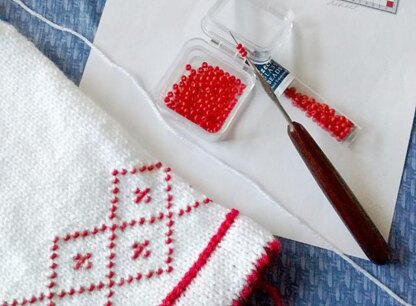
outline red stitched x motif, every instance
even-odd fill
[[[92,262],[89,261],[92,255],[91,253],[87,253],[84,255],[77,253],[73,258],[75,265],[74,263],[74,268],[75,270],[79,270],[82,266],[83,267],[88,270],[92,267]]]
[[[148,248],[149,242],[150,241],[146,240],[142,243],[134,242],[132,246],[133,252],[132,259],[134,260],[138,259],[142,254],[144,258],[148,258],[150,256],[151,252]]]
[[[134,192],[137,196],[136,195],[135,203],[138,204],[142,202],[143,199],[145,203],[149,203],[151,201],[151,197],[147,194],[149,193],[151,189],[149,188],[145,188],[144,190],[140,190],[138,187]]]

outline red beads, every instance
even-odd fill
[[[285,96],[291,100],[293,105],[299,108],[306,113],[306,116],[311,117],[313,121],[317,123],[321,127],[326,130],[334,137],[339,141],[342,141],[346,139],[348,135],[352,132],[355,126],[353,122],[344,116],[337,113],[335,110],[324,103],[318,102],[313,98],[307,96],[297,91],[295,87],[291,87],[285,90]]]
[[[201,127],[209,133],[216,133],[221,129],[243,92],[247,86],[239,79],[217,66],[210,66],[207,62],[203,62],[201,66],[194,69],[189,63],[184,67],[189,75],[182,75],[179,82],[172,86],[172,90],[167,93],[164,100],[167,107]]]
[[[237,44],[236,48],[237,50],[244,59],[247,55],[247,52],[244,47],[240,42],[239,44]]]

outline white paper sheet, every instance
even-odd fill
[[[290,6],[295,15],[295,26],[290,36],[279,50],[275,50],[273,57],[358,123],[363,129],[353,146],[339,144],[309,121],[305,125],[344,177],[386,239],[389,233],[416,104],[416,1],[401,1],[397,15],[351,5],[343,7],[344,2],[314,0],[273,0],[276,4],[283,3]],[[225,205],[236,207],[278,235],[314,245],[325,246],[274,203],[268,200],[249,184],[168,131],[157,119],[143,95],[124,77],[117,71],[108,67],[96,54],[91,52],[80,87],[117,119],[139,140],[144,143],[155,155],[164,160],[193,185]],[[226,161],[257,182],[274,197],[277,202],[290,208],[346,253],[361,257],[365,257],[314,181],[286,135],[286,125],[277,109],[268,99],[264,92],[257,86],[251,101],[225,141],[218,143],[200,143],[206,150]],[[161,76],[165,73],[185,41],[194,37],[208,38],[202,33],[200,22],[215,0],[147,1],[124,0],[120,1],[108,0],[94,42],[114,60],[132,72],[152,95]],[[304,115],[287,107],[294,118],[304,120]]]

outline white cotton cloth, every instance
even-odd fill
[[[250,220],[231,211],[211,202],[124,134],[120,126],[92,102],[28,41],[5,23],[0,22],[0,267],[0,305],[159,305],[165,302],[180,305],[229,305],[238,300],[252,274],[258,269],[270,248],[277,248],[272,235]]]

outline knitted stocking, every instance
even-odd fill
[[[188,185],[166,165],[151,156],[138,144],[132,141],[115,122],[92,102],[28,41],[9,26],[0,21],[0,135],[2,143],[0,153],[0,305],[227,305],[236,304],[250,292],[250,285],[256,281],[258,271],[267,265],[269,255],[279,249],[279,242],[269,233],[237,211],[225,209]]]

